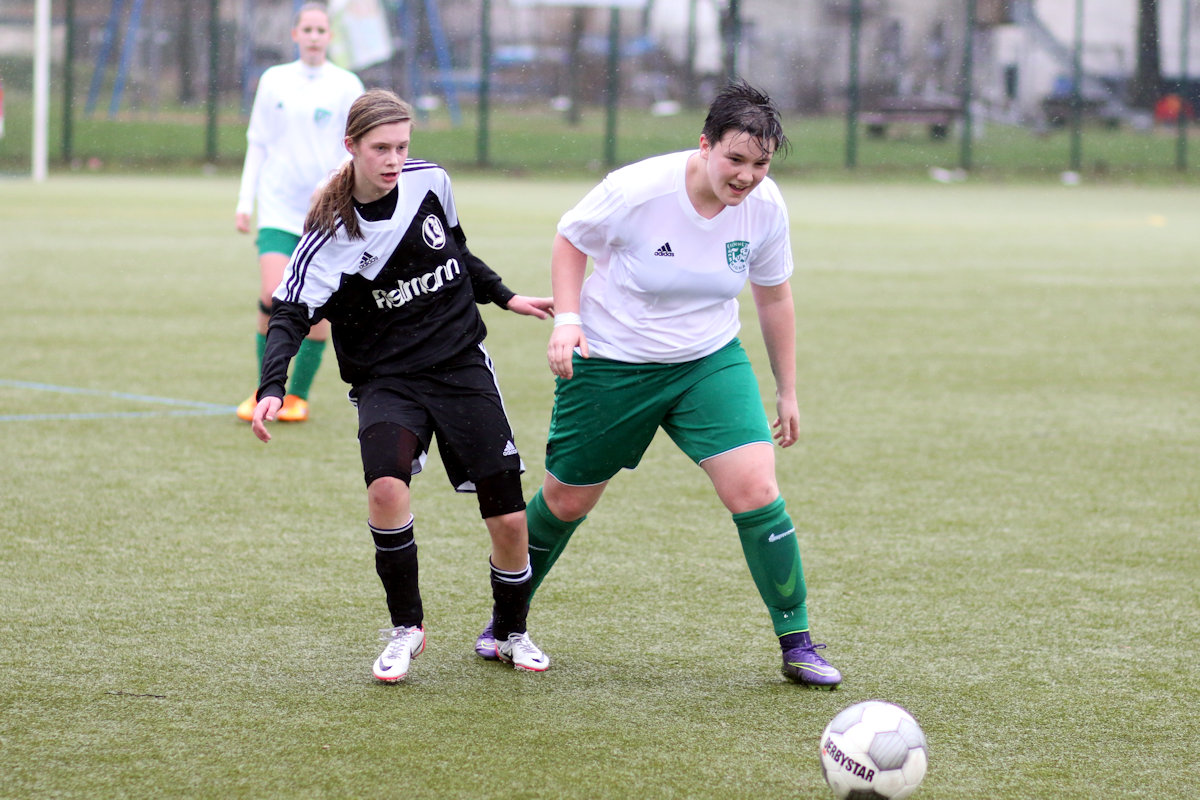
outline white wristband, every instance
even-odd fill
[[[560,312],[555,314],[554,319],[554,328],[564,325],[576,325],[581,326],[582,322],[580,314],[573,312]]]

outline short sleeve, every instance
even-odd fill
[[[788,280],[794,271],[794,266],[789,228],[789,220],[786,205],[776,185],[770,179],[758,188],[762,196],[756,199],[756,214],[762,214],[761,226],[765,233],[761,240],[751,251],[748,276],[752,283],[762,286],[773,286],[781,284]]]
[[[595,187],[573,208],[561,217],[557,231],[581,251],[594,258],[612,248],[614,231],[620,230],[626,207],[623,194],[616,186],[610,176]]]

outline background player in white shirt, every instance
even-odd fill
[[[331,38],[330,18],[323,3],[305,3],[299,10],[291,33],[300,53],[298,60],[268,68],[259,79],[247,134],[247,147],[235,216],[236,230],[248,234],[257,204],[257,242],[261,278],[256,343],[258,361],[261,365],[272,295],[303,230],[303,223],[316,187],[349,157],[342,142],[349,107],[364,90],[358,76],[327,61],[326,54]],[[297,422],[308,418],[308,394],[320,364],[328,333],[328,323],[316,326],[301,347],[279,420]],[[250,421],[256,404],[252,396],[238,406],[237,417]]]
[[[635,467],[660,427],[705,471],[736,525],[748,566],[769,613],[782,650],[784,675],[799,684],[820,688],[836,688],[842,675],[818,653],[809,633],[806,592],[795,528],[785,509],[776,478],[772,437],[784,448],[798,441],[799,417],[796,389],[794,306],[788,280],[793,270],[786,206],[777,187],[767,175],[774,154],[788,147],[777,110],[767,96],[741,81],[723,88],[711,105],[696,150],[651,158],[615,171],[561,219],[552,252],[551,270],[556,317],[548,348],[549,365],[558,379],[548,441],[544,483],[526,508],[535,589],[617,472]],[[777,418],[770,430],[751,365],[737,337],[739,322],[737,296],[749,280],[776,385]],[[476,645],[480,656],[489,655],[487,628]],[[595,267],[585,280],[589,256]]]

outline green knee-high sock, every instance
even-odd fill
[[[557,518],[548,508],[539,489],[528,504],[526,510],[529,535],[529,549],[532,572],[532,586],[531,597],[562,552],[574,531],[582,524],[586,516],[572,522],[565,522]]]
[[[266,334],[256,331],[256,352],[257,358],[256,363],[260,373],[266,346]]]
[[[757,588],[769,612],[777,636],[807,630],[806,587],[795,528],[786,511],[784,500],[780,497],[762,508],[733,515],[747,563]]]
[[[293,362],[293,370],[288,393],[306,400],[318,370],[326,344],[325,340],[315,340],[307,338],[302,341],[298,352]]]

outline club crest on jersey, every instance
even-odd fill
[[[736,273],[740,273],[746,271],[748,267],[750,252],[749,242],[742,240],[734,240],[726,243],[726,250],[727,264],[732,271]]]
[[[440,219],[433,215],[428,215],[422,223],[422,234],[425,242],[431,249],[440,250],[446,245],[446,234]]]
[[[326,109],[319,108],[314,111],[313,119],[316,126],[322,126],[334,117],[332,112]]]

